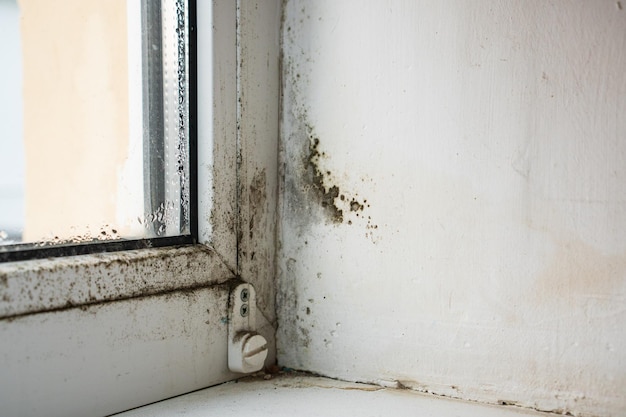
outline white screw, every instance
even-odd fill
[[[263,336],[257,334],[248,338],[244,344],[243,349],[243,360],[248,368],[257,370],[262,368],[268,353],[267,342]]]
[[[263,336],[250,332],[238,334],[233,342],[229,346],[228,359],[229,369],[234,372],[243,373],[250,373],[258,371],[262,369],[266,358],[268,354],[267,341]]]

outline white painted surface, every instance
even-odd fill
[[[616,1],[367,1],[286,1],[283,30],[283,79],[281,229],[279,236],[278,353],[280,364],[355,381],[397,380],[414,389],[494,403],[504,401],[538,409],[569,411],[577,415],[626,415],[626,70],[626,9]],[[321,207],[335,185],[344,198],[333,201],[343,212],[343,222],[332,222],[333,211]],[[316,161],[325,189],[316,188],[310,156]],[[309,149],[311,137],[320,139],[317,151]]]
[[[0,321],[2,340],[0,347],[0,409],[3,416],[96,416],[107,415],[216,384],[233,378],[227,367],[227,326],[228,286],[191,291],[174,292],[162,296],[128,300],[62,311],[26,316],[10,321]]]
[[[495,417],[534,416],[547,415],[515,408],[497,407],[427,396],[412,392],[386,389],[373,385],[349,383],[316,377],[284,376],[267,381],[252,379],[229,383],[123,413],[120,417],[167,417],[175,415],[183,415],[191,417],[210,416],[231,417],[251,416],[258,417],[315,417],[320,416],[337,417],[357,416],[380,417],[384,416],[395,417]]]

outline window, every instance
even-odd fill
[[[195,179],[195,123],[195,91],[190,89],[189,44],[189,18],[185,0],[122,0],[58,1],[22,0],[4,0],[0,9],[10,30],[1,47],[9,64],[0,76],[7,84],[9,94],[2,97],[7,129],[3,132],[4,181],[0,184],[0,260],[12,260],[109,250],[191,243],[196,235],[194,191]]]
[[[275,194],[278,96],[278,37],[281,2],[235,2],[222,0],[213,2],[189,2],[187,16],[197,16],[197,26],[190,24],[190,51],[197,50],[198,78],[189,77],[189,91],[197,91],[198,167],[198,223],[197,244],[7,262],[0,263],[0,410],[7,415],[107,415],[235,378],[227,366],[227,326],[228,282],[238,276],[255,284],[261,311],[271,319],[273,312],[270,283],[273,279],[271,265],[273,204],[270,197]],[[259,188],[260,181],[253,182],[259,195],[268,195],[259,211],[252,210],[247,195],[252,180],[262,178],[266,172],[265,188]],[[258,90],[246,96],[247,106],[238,105],[238,98],[255,88],[272,93],[264,98]],[[270,341],[274,327],[270,326],[260,330]],[[247,55],[246,66],[238,66],[238,53]],[[238,135],[238,117],[241,130],[263,132],[258,134]],[[255,71],[243,81],[236,78],[244,70]],[[256,229],[253,239],[247,229],[252,223]],[[244,49],[249,39],[257,42]],[[255,257],[248,247],[257,247]],[[188,67],[193,68],[191,53]]]

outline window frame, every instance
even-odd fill
[[[198,37],[198,5],[196,0],[188,0],[189,50],[189,145],[190,157],[194,162],[190,164],[190,234],[177,236],[38,247],[30,247],[17,251],[0,252],[0,280],[4,291],[0,300],[0,319],[22,315],[127,298],[140,294],[154,294],[172,289],[188,287],[185,280],[169,282],[166,286],[155,285],[157,273],[145,278],[130,280],[125,285],[104,291],[109,294],[100,296],[92,291],[89,297],[72,297],[68,288],[79,288],[83,284],[78,276],[87,275],[99,276],[104,273],[103,268],[121,261],[141,263],[159,257],[167,257],[184,249],[200,253],[212,252],[217,255],[208,257],[205,272],[217,268],[212,263],[219,263],[232,272],[231,278],[236,277],[237,251],[236,237],[230,225],[236,222],[236,126],[236,75],[221,68],[213,72],[213,62],[236,66],[236,50],[231,46],[236,36],[236,7],[226,0],[216,1],[212,8],[204,2],[199,2],[203,21],[200,40]],[[48,287],[32,281],[34,274],[50,276]],[[210,116],[205,119],[215,119],[212,123],[200,122],[198,116],[199,110]],[[220,173],[200,173],[197,166],[212,167]],[[199,195],[198,184],[199,180],[212,185],[207,187]],[[198,69],[214,77],[206,77],[198,82]],[[198,41],[205,52],[198,57]],[[221,26],[209,24],[208,20],[221,21]],[[107,282],[96,282],[97,287],[106,288]],[[163,274],[173,273],[164,266]],[[64,281],[54,278],[56,272]],[[220,129],[221,136],[216,135],[215,129]],[[217,180],[221,187],[214,187]],[[205,30],[213,26],[213,32]],[[216,98],[218,90],[223,94]],[[219,148],[219,153],[214,152],[214,148]]]
[[[81,416],[111,414],[241,377],[228,371],[227,344],[228,297],[231,286],[242,280],[255,286],[257,303],[257,330],[268,342],[267,364],[275,363],[275,299],[277,207],[279,202],[278,125],[279,121],[281,0],[215,0],[192,2],[197,18],[192,37],[197,43],[197,142],[198,226],[197,243],[178,247],[151,248],[0,263],[0,375],[0,412],[9,415]]]
[[[190,89],[196,92],[196,118],[190,120],[190,130],[197,130],[198,169],[192,178],[203,186],[194,193],[197,203],[197,231],[192,241],[181,246],[153,247],[182,243],[172,238],[135,241],[136,248],[119,250],[118,242],[106,242],[96,246],[80,245],[38,252],[42,256],[52,256],[57,249],[63,257],[21,260],[0,263],[0,340],[0,401],[2,412],[14,415],[108,415],[236,378],[227,368],[227,326],[223,318],[227,317],[229,283],[241,277],[239,273],[237,232],[240,224],[237,187],[238,117],[238,3],[228,0],[209,2],[190,0],[190,51],[200,51],[190,63]],[[266,322],[259,330],[273,344],[274,325]],[[107,252],[86,254],[80,251],[94,248]]]

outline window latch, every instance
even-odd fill
[[[266,358],[268,354],[267,340],[255,331],[256,323],[256,293],[254,287],[250,284],[246,283],[242,283],[237,285],[231,290],[229,304],[228,339],[228,364],[230,371],[238,373],[251,373],[256,372],[262,369]]]

